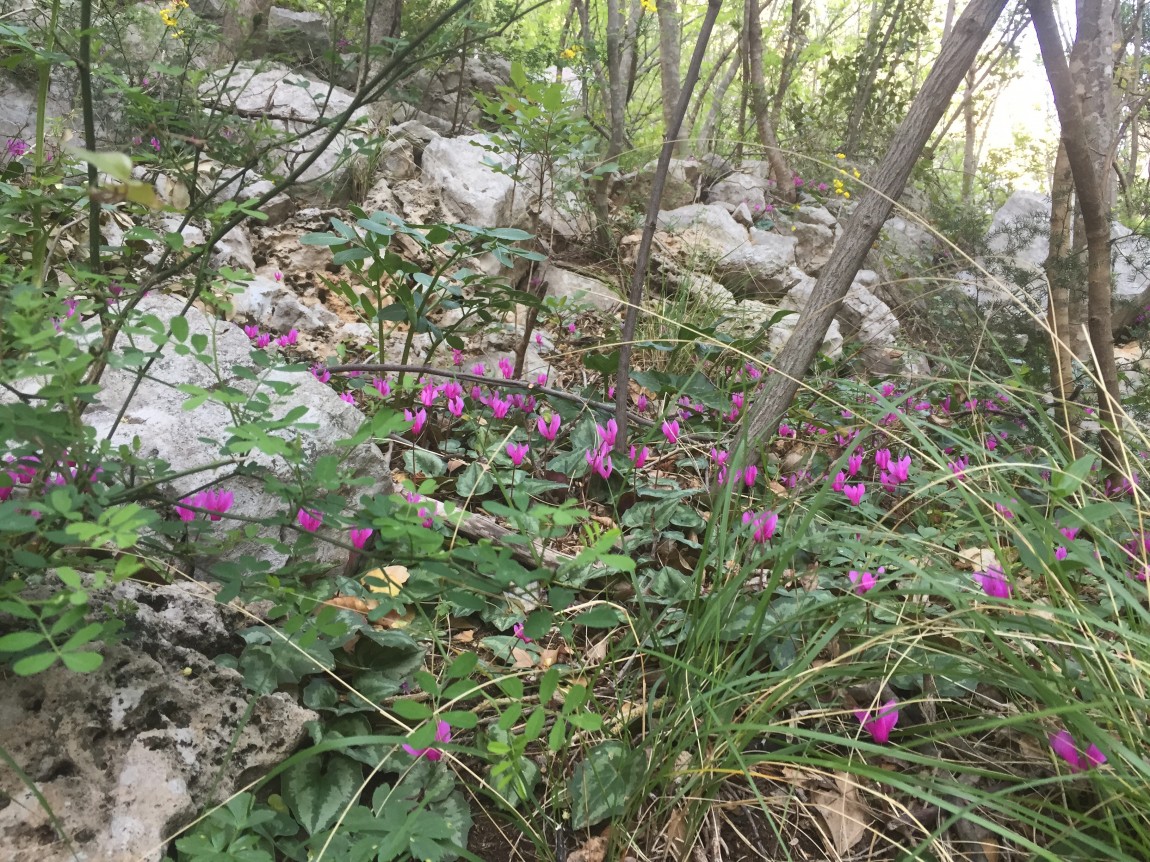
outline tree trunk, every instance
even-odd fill
[[[781,64],[778,84],[772,100],[770,119],[771,127],[777,130],[781,121],[782,110],[785,96],[792,80],[802,46],[807,41],[804,29],[809,19],[809,15],[804,8],[802,0],[792,0],[785,47]]]
[[[961,190],[961,200],[966,204],[970,204],[972,200],[975,175],[977,163],[976,154],[976,145],[977,129],[975,120],[974,101],[975,74],[973,66],[967,73],[962,107],[964,118],[965,134],[963,164],[963,174]]]
[[[607,0],[606,61],[608,76],[607,120],[608,124],[608,144],[605,160],[609,163],[615,161],[623,151],[625,132],[625,82],[623,76],[623,50],[624,22],[621,7],[621,0]],[[614,244],[610,229],[609,211],[610,175],[606,175],[596,181],[594,201],[598,242],[602,250],[611,250]]]
[[[895,0],[895,7],[891,13],[889,24],[879,40],[878,30],[881,23],[885,6],[876,6],[864,45],[863,52],[868,59],[865,69],[860,73],[845,132],[845,149],[848,154],[855,155],[863,132],[863,124],[866,110],[869,105],[878,74],[888,60],[885,56],[886,48],[898,24],[898,18],[902,13],[905,0]]]
[[[692,116],[684,128],[694,134],[698,156],[713,150],[711,138],[721,113],[725,96],[739,69],[740,61],[737,40],[728,47],[724,54],[716,63],[711,73],[700,89],[698,95],[693,101]],[[705,118],[701,126],[695,131],[699,114],[705,102],[705,96],[724,63],[726,68],[716,86]]]
[[[893,137],[888,153],[870,184],[873,190],[864,196],[821,274],[790,338],[776,359],[769,389],[750,406],[743,422],[733,460],[738,463],[751,460],[789,407],[798,388],[854,278],[903,189],[916,160],[1006,4],[1006,0],[971,0],[955,25],[907,115]]]
[[[666,137],[675,142],[676,153],[682,149],[679,128],[672,128],[680,91],[680,62],[681,24],[674,0],[659,0],[656,7],[659,26],[660,74],[663,118]]]
[[[760,18],[760,9],[757,0],[745,0],[745,17],[747,60],[750,76],[752,109],[755,117],[760,140],[765,149],[778,194],[787,202],[794,203],[797,199],[797,191],[794,185],[792,173],[780,148],[771,122],[763,69],[762,32]]]
[[[652,181],[652,188],[629,290],[628,303],[621,335],[619,361],[616,379],[616,415],[617,433],[615,451],[621,454],[627,452],[630,361],[638,312],[642,302],[643,287],[647,275],[646,271],[655,232],[660,203],[674,148],[674,141],[668,137],[663,144]],[[681,125],[698,78],[711,33],[723,0],[708,0],[707,8],[686,74],[673,118],[672,128]]]
[[[1112,337],[1111,314],[1111,278],[1109,248],[1109,215],[1105,205],[1103,183],[1096,171],[1087,134],[1087,125],[1075,92],[1097,93],[1097,83],[1082,81],[1072,75],[1063,50],[1050,0],[1029,0],[1028,4],[1053,94],[1061,128],[1062,141],[1066,150],[1086,231],[1088,259],[1088,327],[1096,373],[1098,407],[1101,430],[1101,453],[1106,469],[1113,472],[1121,469],[1122,446],[1115,430],[1119,427],[1118,384]],[[1101,0],[1084,0],[1080,8],[1078,40],[1091,37],[1091,24],[1084,19],[1101,14]],[[1096,75],[1102,71],[1096,67],[1090,70]],[[1085,73],[1086,65],[1079,68]]]
[[[360,55],[360,65],[358,83],[362,87],[372,72],[381,67],[390,51],[378,50],[390,40],[400,36],[403,6],[403,0],[367,0],[364,11],[365,15],[363,36],[364,42]]]
[[[1070,403],[1074,355],[1071,344],[1070,296],[1071,292],[1067,261],[1071,251],[1071,239],[1073,182],[1065,147],[1060,145],[1057,153],[1052,182],[1049,250],[1044,266],[1049,286],[1048,321],[1052,343],[1051,358],[1051,388],[1055,403],[1056,415],[1063,433],[1065,446],[1073,461],[1078,457],[1077,434],[1077,416],[1072,411]]]

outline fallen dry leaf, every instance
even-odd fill
[[[361,581],[372,593],[382,593],[393,597],[398,595],[401,587],[410,577],[410,573],[406,567],[399,565],[394,565],[371,570],[362,576]]]
[[[601,862],[605,859],[608,842],[605,837],[592,837],[580,847],[567,856],[568,862]]]
[[[840,855],[846,854],[867,832],[868,811],[862,801],[858,786],[852,777],[844,773],[838,773],[835,778],[835,789],[814,791],[811,796],[812,805],[819,810],[826,825],[827,833],[836,853]]]
[[[531,668],[535,666],[535,657],[528,651],[514,646],[511,651],[514,668]]]
[[[469,629],[456,633],[453,640],[457,643],[473,643],[475,636],[475,629]]]

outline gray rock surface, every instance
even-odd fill
[[[234,124],[264,122],[285,136],[300,134],[312,128],[318,120],[332,118],[350,108],[353,97],[348,91],[278,65],[258,68],[248,65],[226,67],[209,76],[200,89],[201,97],[213,104]],[[301,165],[322,146],[317,159],[305,169],[289,193],[306,201],[346,201],[357,176],[365,170],[366,160],[354,151],[353,140],[370,132],[373,124],[369,110],[358,108],[346,128],[324,147],[327,130],[318,130],[274,148],[271,161],[262,167],[269,176],[285,176]]]
[[[495,171],[484,163],[484,159],[508,163],[506,159],[485,150],[483,145],[491,142],[486,136],[473,135],[456,138],[439,137],[429,141],[424,151],[422,163],[424,185],[436,190],[441,196],[442,205],[450,220],[487,228],[504,227],[523,227],[527,217],[527,197],[510,176]]]
[[[571,305],[588,305],[606,313],[612,313],[620,308],[621,301],[616,290],[602,281],[568,270],[557,267],[552,267],[547,270],[546,280],[548,285],[548,296],[560,299],[567,299]]]
[[[142,455],[158,457],[182,470],[221,461],[221,450],[235,421],[225,406],[209,400],[192,410],[179,409],[184,397],[175,387],[184,383],[211,389],[220,384],[208,367],[191,355],[182,355],[169,343],[132,399],[112,439],[113,444],[130,444],[139,437]],[[300,403],[309,409],[301,421],[288,431],[270,432],[292,438],[298,435],[304,458],[309,463],[326,454],[336,455],[351,475],[372,478],[375,484],[354,490],[353,498],[390,488],[390,474],[382,453],[368,443],[347,450],[336,443],[353,435],[366,418],[355,407],[341,400],[334,390],[305,371],[295,373],[271,372],[270,379],[290,382],[297,387],[289,397],[274,398],[269,416],[278,418]],[[210,481],[234,493],[233,514],[256,518],[285,517],[290,521],[295,513],[285,512],[283,500],[266,491],[262,475],[232,476],[230,468],[222,467],[179,478],[170,490],[175,500]],[[253,346],[237,325],[210,318],[192,308],[186,314],[191,336],[204,335],[213,346],[226,385],[251,393],[257,383],[237,377],[231,369],[239,365],[259,374],[249,357]],[[125,369],[110,368],[104,376],[102,393],[84,417],[99,437],[106,437],[122,404],[127,400],[136,376]],[[280,565],[285,554],[253,538],[226,549],[212,547],[205,541],[203,565],[218,557],[234,559],[245,553]],[[138,308],[165,323],[183,307],[182,298],[154,295],[145,299]],[[287,482],[293,481],[294,469],[281,457],[256,452],[248,457],[263,472]],[[342,552],[326,543],[318,543],[317,558],[324,562],[342,559]],[[260,535],[281,539],[293,536],[268,527]],[[126,339],[117,342],[118,351],[127,347]],[[205,522],[211,536],[215,525]]]
[[[242,720],[251,697],[239,672],[216,665],[213,658],[222,651],[236,648],[236,615],[216,605],[211,591],[201,584],[154,587],[127,582],[93,596],[97,604],[129,608],[125,642],[104,647],[105,663],[93,673],[77,674],[58,666],[33,677],[8,679],[0,691],[0,744],[35,783],[68,834],[76,855],[59,839],[45,810],[10,768],[0,769],[0,796],[11,801],[0,809],[0,856],[13,862],[103,862],[107,860],[160,861],[168,839],[208,806],[222,800],[287,757],[304,738],[304,723],[318,717],[281,692],[256,698],[250,721]]]

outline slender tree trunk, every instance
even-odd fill
[[[1056,415],[1063,433],[1065,446],[1073,461],[1078,455],[1077,439],[1078,433],[1077,421],[1070,404],[1074,355],[1071,345],[1069,257],[1071,250],[1071,238],[1073,182],[1065,146],[1059,145],[1053,175],[1049,250],[1044,266],[1049,286],[1048,321],[1052,343],[1051,360],[1051,387],[1055,403]]]
[[[674,0],[659,0],[656,7],[659,26],[660,78],[664,127],[666,137],[674,141],[676,153],[682,150],[680,129],[671,127],[679,98],[680,86],[680,44],[682,33],[681,23]]]
[[[616,415],[617,433],[615,451],[621,454],[627,452],[630,361],[638,312],[641,305],[647,267],[656,226],[660,203],[674,148],[674,141],[668,137],[663,144],[652,181],[652,188],[639,247],[629,289],[627,309],[622,330],[618,370],[616,380]],[[708,0],[707,8],[681,90],[672,125],[678,128],[687,112],[688,104],[697,82],[708,42],[723,0]]]
[[[965,134],[961,198],[964,203],[968,204],[972,201],[974,183],[977,161],[976,157],[977,129],[975,120],[974,101],[975,75],[973,67],[967,73],[963,99],[964,129]]]
[[[1111,276],[1109,246],[1109,220],[1102,180],[1096,172],[1087,135],[1087,128],[1076,93],[1076,86],[1084,93],[1090,93],[1097,86],[1073,77],[1063,50],[1050,0],[1029,0],[1028,4],[1053,94],[1068,158],[1086,231],[1088,259],[1088,327],[1097,376],[1098,406],[1101,429],[1101,453],[1106,469],[1112,472],[1121,469],[1122,447],[1116,432],[1119,427],[1118,379],[1113,348],[1111,318]],[[1101,12],[1099,0],[1084,0],[1087,16],[1079,15],[1079,39],[1083,38],[1083,24],[1092,7]]]
[[[792,400],[854,278],[903,189],[914,164],[1003,9],[1007,0],[971,0],[943,44],[937,59],[892,140],[886,156],[870,183],[873,190],[864,196],[821,273],[793,333],[776,359],[768,389],[749,407],[742,424],[734,455],[735,466],[753,459],[768,435],[773,433]]]
[[[806,39],[804,29],[810,17],[803,6],[803,0],[792,0],[791,9],[784,51],[780,67],[779,81],[771,103],[770,119],[771,127],[777,130],[781,121],[785,95],[790,86],[798,61],[798,56]]]
[[[721,114],[726,93],[742,65],[742,54],[737,50],[730,60],[726,71],[716,88],[706,117],[698,133],[696,147],[700,155],[714,151],[715,145],[713,138]]]
[[[770,120],[770,111],[765,84],[763,66],[762,29],[760,19],[760,9],[757,0],[745,0],[745,25],[747,36],[747,59],[750,75],[752,107],[760,140],[765,149],[778,194],[785,200],[792,203],[797,200],[797,191],[793,182],[793,176],[780,147]]]
[[[734,79],[739,67],[738,44],[737,40],[731,42],[714,64],[708,76],[698,88],[681,134],[691,134],[694,138],[700,155],[705,151],[703,142],[710,139],[714,125],[712,118],[717,122],[726,93]],[[714,92],[709,102],[710,106],[702,124],[699,128],[699,117],[708,101],[706,97],[713,87]]]
[[[614,162],[623,151],[625,132],[625,82],[623,76],[623,50],[624,22],[621,7],[622,0],[607,0],[606,62],[608,75],[607,114],[609,136],[606,157],[606,162]],[[594,200],[598,241],[602,250],[612,249],[614,245],[610,230],[609,199],[611,178],[608,174],[596,182]]]
[[[878,13],[873,15],[863,51],[868,60],[865,69],[860,73],[845,132],[845,151],[852,155],[856,154],[862,134],[866,110],[869,106],[878,73],[889,60],[885,56],[887,46],[898,24],[898,19],[904,9],[904,0],[896,0],[886,29],[880,37],[878,31],[882,21],[885,6],[876,7]]]
[[[380,69],[386,58],[379,49],[391,39],[395,39],[400,35],[403,9],[403,0],[367,0],[364,12],[365,17],[363,35],[364,43],[361,50],[358,83],[361,88],[367,81],[373,70]]]

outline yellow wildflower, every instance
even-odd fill
[[[844,160],[846,158],[845,154],[840,152],[835,154],[835,158],[840,160]]]
[[[849,199],[851,195],[849,191],[845,191],[844,190],[843,195],[845,199]]]
[[[853,175],[856,179],[861,177],[861,174],[857,168],[856,168],[854,169],[853,170]]]
[[[643,9],[648,12],[653,13],[657,11],[657,8],[654,0],[641,0],[641,5]]]

